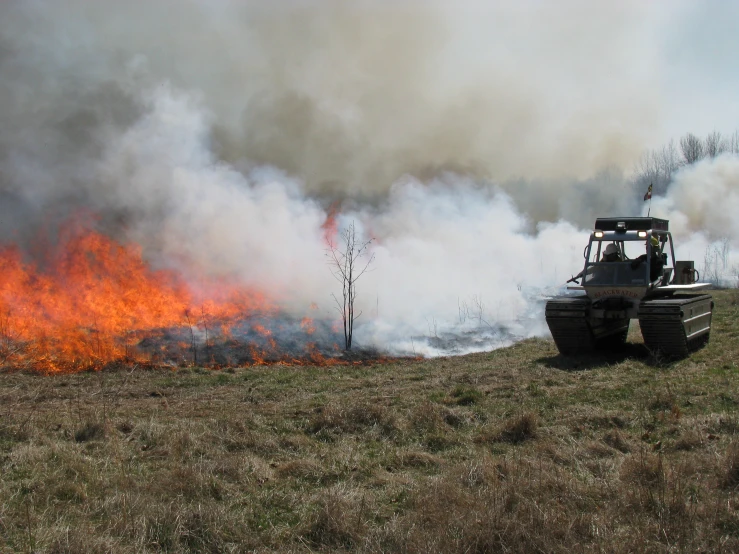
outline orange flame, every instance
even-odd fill
[[[154,335],[164,328],[196,328],[214,333],[249,315],[274,313],[277,308],[261,293],[219,280],[213,280],[202,287],[211,294],[206,298],[201,292],[197,294],[172,271],[153,271],[144,263],[140,246],[119,244],[97,232],[74,230],[65,238],[59,252],[44,259],[43,270],[24,261],[20,251],[13,246],[0,249],[0,356],[13,361],[32,359],[47,370],[59,370],[69,366],[91,366],[113,360],[137,358],[134,346],[143,338]]]
[[[338,223],[337,218],[341,204],[339,201],[335,201],[330,205],[325,221],[321,227],[323,231],[323,238],[326,245],[331,246],[335,242],[338,232]]]
[[[260,324],[256,324],[251,328],[260,335],[265,337],[269,337],[272,333],[269,329]]]
[[[316,328],[313,319],[309,317],[304,317],[301,321],[300,325],[303,330],[306,334],[311,335],[316,331]]]

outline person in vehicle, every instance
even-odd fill
[[[568,282],[575,282],[584,276],[594,274],[590,281],[599,281],[607,278],[612,275],[610,271],[602,271],[598,271],[595,267],[591,266],[586,270],[581,271],[579,274],[571,278]],[[605,248],[601,257],[600,262],[619,262],[623,261],[618,246],[614,243],[610,243]]]
[[[650,241],[652,248],[650,260],[650,282],[653,282],[658,279],[663,275],[663,270],[666,263],[666,254],[663,254],[660,249],[660,242],[658,236],[651,236]],[[645,253],[631,261],[631,268],[636,269],[647,260],[647,254]]]
[[[616,243],[612,243],[607,245],[605,249],[602,257],[600,262],[618,262],[622,261],[620,253]]]

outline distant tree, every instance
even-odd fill
[[[705,143],[705,154],[713,159],[720,154],[727,150],[727,144],[719,131],[713,131],[706,136]]]
[[[644,151],[634,167],[632,181],[634,189],[643,193],[651,183],[655,194],[664,194],[672,180],[674,173],[682,166],[691,164],[707,156],[714,157],[726,152],[739,156],[739,129],[730,135],[725,137],[719,131],[714,131],[708,134],[704,141],[690,132],[679,140],[679,146],[672,140],[660,149]]]
[[[727,142],[727,151],[733,154],[739,154],[739,130],[736,130],[729,138]]]
[[[363,241],[357,235],[354,221],[338,236],[338,245],[333,237],[329,238],[327,253],[330,268],[334,276],[342,286],[341,299],[332,293],[337,308],[342,318],[345,341],[345,350],[351,350],[352,345],[354,321],[363,313],[355,314],[355,302],[357,295],[356,282],[368,269],[374,258],[374,254],[369,254],[369,247],[373,239]]]
[[[663,147],[659,157],[660,165],[662,175],[667,185],[672,179],[672,175],[680,166],[680,161],[678,152],[674,140],[670,140],[668,144]]]
[[[698,137],[691,133],[689,133],[680,139],[680,146],[684,161],[687,165],[692,164],[703,158],[705,154],[703,141]]]
[[[660,172],[654,150],[648,150],[643,152],[635,167],[636,183],[639,188],[644,188],[650,184],[657,182],[658,192],[660,189]]]
[[[673,174],[680,166],[680,156],[673,140],[659,150],[648,150],[644,152],[635,167],[635,174],[636,184],[638,189],[645,189],[649,184],[653,185],[655,194],[660,194],[664,193],[672,179]]]

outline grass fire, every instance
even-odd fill
[[[318,324],[309,315],[297,320],[281,314],[273,299],[258,291],[223,280],[201,278],[194,287],[173,270],[152,270],[144,260],[139,245],[119,243],[85,225],[69,223],[63,226],[55,245],[40,241],[37,249],[43,249],[37,262],[28,262],[18,247],[6,246],[0,249],[0,356],[5,365],[51,372],[101,368],[111,363],[162,365],[234,366],[259,363],[333,363],[321,353],[339,354],[339,348],[333,341],[319,347],[316,330]],[[323,337],[339,336],[324,328]]]

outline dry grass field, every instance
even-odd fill
[[[193,368],[151,370],[134,366],[97,372],[47,376],[4,369],[0,377],[0,552],[402,552],[406,553],[565,552],[739,552],[739,291],[715,291],[716,308],[710,344],[687,359],[670,364],[649,355],[635,329],[626,352],[571,360],[559,357],[551,340],[528,340],[505,349],[460,357],[329,368],[272,366],[209,370]]]

